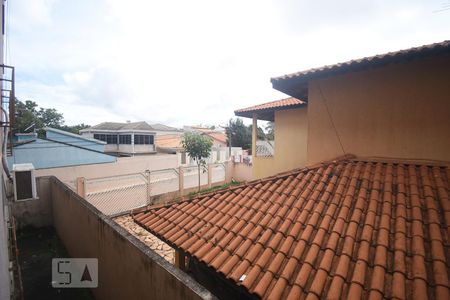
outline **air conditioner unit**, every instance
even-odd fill
[[[13,164],[13,177],[14,193],[15,201],[22,200],[33,199],[37,199],[36,187],[35,170],[33,164],[29,163],[24,164]]]

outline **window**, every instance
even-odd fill
[[[107,144],[117,144],[117,135],[108,135],[107,134],[106,139]]]
[[[119,144],[131,144],[131,135],[119,135]]]
[[[153,144],[154,140],[154,136],[152,135],[135,135],[134,138],[134,144],[144,144],[146,145]]]
[[[117,144],[117,135],[109,134],[94,134],[94,139],[100,140],[106,142],[108,144]]]
[[[106,135],[104,134],[94,134],[94,139],[100,140],[102,141],[106,141]]]

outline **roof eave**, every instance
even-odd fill
[[[450,54],[450,45],[447,41],[440,44],[430,47],[419,49],[414,48],[380,55],[373,56],[322,67],[312,69],[304,71],[271,78],[273,88],[289,95],[293,97],[302,99],[307,101],[308,82],[312,80],[327,78],[332,77],[351,72],[363,71],[386,66],[388,65],[402,63],[437,55]]]
[[[276,111],[287,110],[299,108],[303,107],[307,104],[305,103],[301,103],[303,104],[299,104],[283,106],[273,108],[242,111],[237,110],[234,112],[236,116],[249,118],[253,118],[253,115],[256,114],[256,118],[259,120],[268,121],[274,121],[274,116]]]

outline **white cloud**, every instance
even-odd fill
[[[39,27],[49,25],[51,24],[51,15],[53,7],[57,0],[34,0],[30,1],[22,0],[17,1],[8,1],[6,5],[9,5],[9,10],[12,11],[11,19],[16,25],[16,30],[28,31],[32,31]]]
[[[285,1],[228,1],[224,2],[202,1],[126,1],[114,0],[92,1],[87,0],[67,1],[21,0],[19,10],[14,11],[10,34],[12,63],[17,66],[19,85],[18,95],[31,97],[43,106],[54,107],[63,112],[68,123],[95,123],[111,120],[152,120],[178,126],[197,123],[224,123],[232,116],[235,109],[280,98],[285,96],[271,88],[270,77],[341,61],[443,40],[449,37],[450,13],[438,14],[432,13],[440,6],[440,1],[380,1],[368,3],[357,1],[337,2]],[[24,8],[27,4],[40,6],[35,13]],[[20,23],[31,14],[25,27]],[[29,32],[23,28],[33,26],[37,29]]]

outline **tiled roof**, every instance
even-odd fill
[[[373,56],[352,60],[346,62],[323,66],[324,67],[314,68],[303,71],[285,75],[277,77],[271,78],[272,83],[276,84],[276,82],[295,78],[300,79],[307,79],[314,75],[319,76],[326,75],[339,70],[346,71],[355,68],[366,67],[375,65],[400,61],[413,56],[424,56],[443,52],[450,53],[450,39],[439,43],[435,43],[421,46]]]
[[[271,109],[278,108],[286,108],[292,106],[297,106],[307,103],[303,101],[292,97],[284,99],[269,102],[262,104],[257,105],[241,109],[235,110],[235,114],[243,112],[255,112],[255,111]]]
[[[225,133],[219,132],[205,132],[204,134],[222,143],[227,143],[227,135]]]
[[[157,135],[155,141],[156,146],[162,148],[183,148],[181,141],[182,141],[182,136],[180,135],[163,135],[161,136]]]
[[[449,289],[450,251],[449,247],[450,225],[450,171],[449,167],[396,162],[375,162],[351,160],[343,160],[295,171],[210,194],[162,208],[137,213],[133,216],[136,222],[175,248],[181,249],[201,262],[216,270],[218,275],[227,278],[253,295],[266,299],[317,299],[321,298],[344,299],[450,299]]]
[[[113,130],[111,131],[118,130],[145,130],[152,131],[154,130],[149,124],[144,121],[140,121],[142,122],[119,123],[115,122],[104,122],[86,129],[80,131],[80,132],[87,131],[92,129],[103,130]]]
[[[149,125],[155,130],[162,131],[175,131],[180,132],[183,131],[177,128],[173,127],[158,123],[157,123]]]

